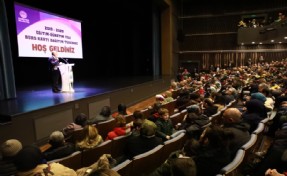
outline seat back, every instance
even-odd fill
[[[125,115],[126,124],[127,123],[129,123],[133,121],[134,119],[133,114],[128,114],[130,115]]]
[[[256,148],[259,149],[264,142],[263,140],[264,136],[265,128],[266,125],[264,123],[260,122],[257,127],[252,133],[252,134],[256,134],[258,139],[257,139],[258,141],[256,145],[257,145]]]
[[[171,120],[174,127],[180,122],[181,123],[179,119],[181,118],[180,115],[181,115],[179,111],[178,113],[176,113],[170,116],[170,120]]]
[[[143,117],[148,119],[150,117],[152,110],[152,109],[147,108],[142,110],[141,111],[143,115]]]
[[[112,143],[111,154],[113,158],[117,158],[124,155],[124,152],[126,147],[127,141],[131,134],[132,134],[131,132],[127,134],[127,135],[115,137],[112,141]]]
[[[82,141],[80,140],[84,139],[85,136],[83,128],[81,129],[75,130],[71,133],[73,134],[70,134],[68,138],[64,139],[68,142],[70,142],[75,144],[77,141]]]
[[[235,158],[227,165],[220,170],[220,174],[224,175],[225,176],[236,176],[241,175],[240,168],[243,163],[244,165],[243,159],[244,161],[245,151],[246,150],[240,149],[239,149],[236,154]]]
[[[112,141],[110,140],[106,140],[108,141],[105,141],[99,145],[92,149],[84,150],[82,153],[82,167],[86,167],[89,166],[95,162],[104,154],[109,154],[111,153]]]
[[[183,148],[186,133],[184,132],[181,133],[175,137],[171,139],[164,142],[164,145],[162,151],[162,162],[163,162],[169,157],[170,153],[174,152],[174,151],[182,149],[182,146]]]
[[[98,128],[98,133],[101,135],[104,140],[106,139],[108,132],[112,131],[116,125],[116,120],[114,119],[109,119],[111,120],[99,122],[96,126],[97,130]]]
[[[82,167],[82,162],[81,164],[82,158],[82,153],[81,151],[77,151],[73,153],[68,156],[58,159],[52,160],[47,162],[48,164],[50,163],[57,162],[63,165],[72,169],[76,170]]]
[[[221,125],[222,123],[222,115],[223,111],[221,111],[223,110],[219,111],[215,114],[213,114],[213,115],[209,117],[209,121],[210,120],[212,124],[217,125]]]
[[[163,145],[158,145],[158,146],[151,150],[142,154],[140,154],[134,157],[132,161],[133,162],[132,166],[131,175],[134,176],[139,176],[146,175],[152,172],[158,167],[162,164],[161,161],[162,151]]]
[[[174,114],[174,110],[176,105],[176,100],[174,100],[172,101],[162,105],[162,108],[164,108],[168,109],[170,115]]]
[[[132,160],[126,159],[128,160],[126,160],[123,162],[112,168],[112,170],[113,170],[119,173],[120,175],[125,176],[133,176],[129,173],[131,173],[132,164]]]

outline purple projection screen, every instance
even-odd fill
[[[57,51],[60,57],[81,59],[83,58],[82,47],[82,43],[81,22],[76,20],[72,20],[68,18],[61,17],[44,11],[17,3],[14,3],[14,7],[16,24],[17,33],[18,55],[20,57],[47,57],[51,56],[51,51]]]

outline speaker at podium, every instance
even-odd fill
[[[65,63],[67,64],[61,63],[58,67],[60,71],[61,75],[62,85],[62,92],[74,92],[73,83],[74,79],[73,81],[73,72],[72,67],[76,64]]]

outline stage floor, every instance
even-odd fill
[[[157,80],[162,78],[158,77],[151,77],[136,77],[114,78],[105,78],[92,80],[80,81],[74,83],[74,93],[53,93],[50,85],[35,85],[28,87],[17,88],[17,98],[8,100],[4,100],[0,101],[0,118],[4,116],[11,116],[32,111],[56,105],[89,97],[111,92],[119,89],[140,84],[147,82]]]

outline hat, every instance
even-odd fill
[[[155,98],[163,101],[165,98],[162,96],[164,95],[158,94],[155,96]]]
[[[37,167],[37,165],[42,163],[43,159],[43,156],[40,149],[37,146],[33,145],[26,145],[28,146],[24,146],[22,150],[21,149],[17,155],[16,155],[14,163],[18,170],[21,171],[28,171]]]
[[[251,99],[255,99],[259,100],[264,103],[266,101],[266,97],[261,93],[259,92],[255,92],[257,93],[252,93],[251,95]]]
[[[189,113],[197,113],[199,111],[200,107],[197,105],[191,105],[187,107],[188,114]]]
[[[56,131],[52,132],[49,138],[50,141],[57,142],[62,142],[64,140],[64,136],[62,132],[60,131]]]
[[[3,156],[6,157],[11,157],[16,155],[22,148],[22,144],[19,140],[15,139],[10,139],[6,141],[1,145],[1,151]]]

